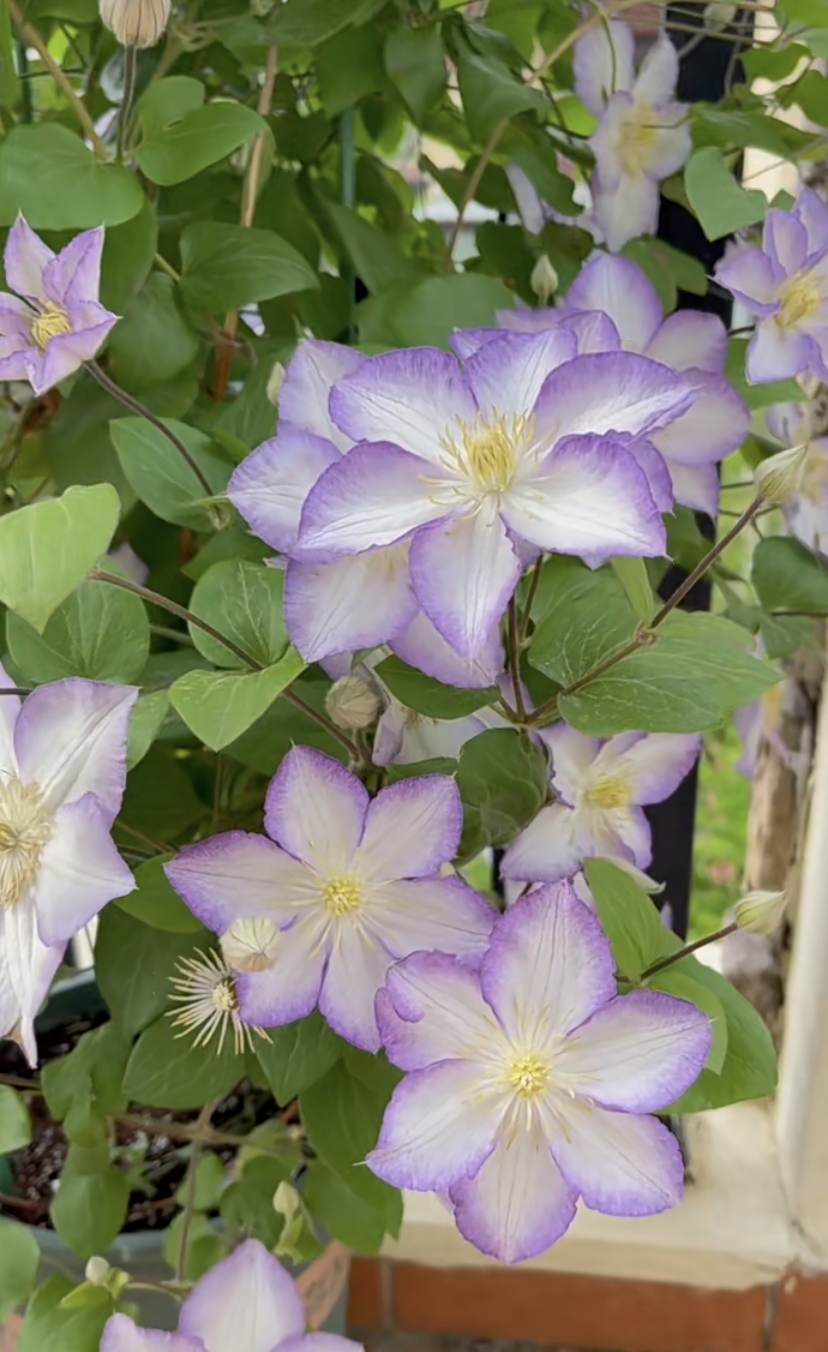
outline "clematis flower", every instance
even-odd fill
[[[574,875],[586,858],[597,856],[625,861],[645,870],[652,858],[651,831],[641,806],[663,801],[672,794],[691,769],[700,751],[699,735],[624,733],[605,741],[588,737],[562,723],[547,730],[544,738],[552,752],[552,783],[559,800],[544,808],[507,849],[500,866],[505,879],[551,882]]]
[[[131,872],[118,853],[109,833],[121,805],[126,779],[126,746],[130,711],[138,692],[132,689],[74,678],[39,687],[22,704],[18,696],[0,696],[0,1036],[17,1040],[32,1066],[38,1061],[33,1021],[61,962],[68,941],[112,899],[127,895],[136,886]],[[10,684],[0,667],[0,685]]]
[[[448,352],[426,348],[387,353],[368,360],[334,387],[330,399],[331,416],[342,429],[362,443],[325,471],[305,501],[299,533],[300,547],[345,555],[408,542],[411,580],[419,605],[448,644],[465,658],[474,658],[490,640],[518,580],[522,567],[517,549],[548,550],[603,559],[613,555],[657,556],[665,549],[664,526],[647,477],[627,446],[669,425],[690,407],[696,396],[694,382],[631,352],[576,356],[576,336],[565,325],[538,335],[503,334],[482,346],[461,366]]]
[[[782,510],[789,532],[814,552],[828,555],[828,440],[824,393],[806,403],[777,405],[767,410],[766,419],[769,430],[787,447],[807,445],[807,455],[799,491],[783,505]]]
[[[290,1275],[260,1241],[248,1240],[197,1282],[181,1309],[178,1331],[171,1334],[140,1328],[125,1314],[115,1314],[105,1326],[100,1352],[359,1352],[360,1345],[341,1336],[327,1333],[306,1333],[306,1318],[302,1300]]]
[[[611,252],[619,251],[627,241],[643,234],[655,234],[659,205],[659,182],[680,169],[690,155],[691,141],[687,105],[674,102],[679,70],[677,52],[667,37],[662,35],[649,50],[636,75],[633,32],[627,24],[612,20],[586,33],[576,44],[574,58],[575,90],[584,105],[600,121],[590,141],[596,164],[593,184],[593,215]]]
[[[228,486],[228,496],[250,527],[263,541],[288,556],[284,600],[285,620],[291,640],[308,662],[381,644],[402,635],[418,610],[409,579],[406,545],[353,557],[309,556],[298,548],[297,538],[301,511],[307,495],[322,473],[350,450],[354,441],[332,422],[327,408],[333,382],[359,367],[364,357],[350,348],[332,342],[308,341],[301,343],[286,372],[279,394],[280,421],[278,435],[259,446],[235,471]]]
[[[297,1020],[318,1007],[335,1030],[359,1047],[375,1052],[380,1046],[373,1001],[392,962],[416,949],[440,949],[470,961],[480,957],[495,917],[487,903],[456,877],[437,877],[439,869],[456,854],[462,826],[462,804],[453,778],[437,775],[403,780],[381,791],[373,801],[360,781],[333,758],[301,745],[286,755],[269,788],[265,811],[267,837],[234,831],[194,844],[165,866],[169,880],[195,914],[216,933],[223,935],[239,920],[263,916],[275,921],[282,931],[277,942],[269,945],[257,970],[242,970],[236,978],[240,1019],[265,1028]],[[232,964],[232,949],[224,953]]]
[[[573,1222],[579,1197],[592,1209],[612,1215],[645,1217],[675,1207],[683,1195],[683,1164],[675,1137],[650,1114],[668,1106],[694,1082],[703,1067],[712,1041],[709,1019],[692,1004],[649,990],[618,997],[611,948],[595,918],[566,882],[528,894],[499,919],[478,975],[445,955],[416,953],[392,968],[376,1003],[387,1057],[407,1073],[387,1108],[377,1147],[367,1156],[371,1171],[395,1186],[448,1195],[460,1233],[485,1253],[511,1263],[536,1256],[560,1238]]]
[[[104,232],[103,227],[78,234],[57,256],[19,216],[9,232],[4,255],[5,278],[17,294],[0,293],[0,381],[27,380],[38,395],[57,385],[94,357],[119,317],[106,310],[98,301]]]
[[[812,190],[803,190],[792,211],[770,209],[766,216],[761,247],[743,248],[717,265],[715,279],[736,297],[758,321],[748,347],[746,369],[749,380],[760,383],[810,373],[828,381],[828,208]]]
[[[376,674],[376,680],[381,689],[385,707],[377,725],[372,755],[373,763],[380,766],[392,764],[405,765],[437,757],[457,758],[465,744],[484,731],[494,728],[510,726],[506,719],[490,707],[484,707],[469,715],[456,719],[435,719],[408,708],[395,698]]]

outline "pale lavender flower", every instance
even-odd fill
[[[824,395],[803,403],[776,405],[767,410],[766,419],[769,430],[788,448],[806,445],[807,454],[799,491],[781,506],[789,532],[814,552],[828,556],[828,441]]]
[[[380,766],[392,764],[407,765],[418,761],[440,757],[457,758],[466,743],[487,730],[511,726],[505,718],[490,706],[485,706],[471,714],[457,719],[440,719],[429,717],[407,707],[395,698],[375,671],[372,676],[381,691],[384,708],[377,724],[372,754],[373,763]]]
[[[240,1016],[245,1022],[268,1028],[307,1016],[317,1005],[333,1029],[360,1047],[375,1052],[380,1046],[373,1001],[392,962],[417,949],[439,949],[472,961],[481,955],[494,919],[492,908],[458,878],[436,876],[457,851],[462,825],[462,805],[456,783],[448,776],[435,775],[398,781],[371,800],[363,784],[336,760],[300,745],[286,755],[268,790],[265,812],[266,837],[239,831],[218,835],[188,848],[166,866],[167,876],[193,912],[213,931],[223,936],[240,919],[266,915],[283,929],[262,970],[241,972],[237,979]]]
[[[63,956],[67,942],[111,900],[134,890],[134,878],[111,840],[110,831],[121,805],[126,779],[126,748],[130,710],[138,694],[134,689],[71,678],[36,689],[23,703],[14,695],[0,696],[0,1035],[18,1041],[32,1066],[38,1060],[33,1022]],[[0,685],[11,684],[0,667]]]
[[[761,247],[743,248],[716,267],[716,280],[727,289],[758,319],[748,347],[746,370],[750,381],[763,383],[808,372],[828,381],[828,208],[812,189],[802,191],[792,211],[770,209],[765,221]]]
[[[396,1186],[448,1195],[460,1232],[483,1252],[511,1263],[540,1254],[563,1235],[573,1221],[579,1196],[588,1207],[614,1216],[647,1216],[677,1205],[683,1194],[683,1163],[675,1137],[650,1114],[671,1104],[692,1084],[704,1066],[711,1043],[710,1020],[693,1005],[652,990],[618,997],[613,954],[598,922],[566,882],[530,893],[499,919],[478,975],[445,955],[417,953],[392,968],[376,1002],[379,1022],[388,1058],[407,1073],[389,1103],[376,1149],[367,1160],[374,1173]]]
[[[306,1333],[306,1317],[302,1300],[290,1275],[260,1241],[248,1240],[197,1282],[181,1309],[178,1331],[171,1334],[140,1328],[125,1314],[114,1314],[104,1329],[100,1352],[359,1352],[360,1345],[341,1336],[327,1333]]]
[[[103,227],[78,234],[57,256],[19,216],[9,232],[4,255],[5,278],[17,294],[0,293],[0,381],[27,380],[38,395],[58,384],[94,357],[119,318],[99,304],[100,269],[104,237]]]
[[[663,34],[648,51],[636,75],[633,32],[627,24],[614,20],[593,29],[577,41],[574,57],[575,89],[585,107],[600,120],[590,142],[596,162],[593,184],[593,214],[610,251],[617,252],[629,240],[643,234],[655,234],[659,205],[659,182],[680,169],[692,151],[687,105],[674,102],[679,67],[677,53],[669,39]]]
[[[562,722],[543,734],[552,753],[551,783],[558,797],[523,830],[505,852],[501,867],[503,876],[514,880],[552,882],[574,875],[586,858],[599,856],[626,862],[644,870],[652,859],[651,830],[641,807],[666,800],[690,771],[700,751],[699,735],[624,733],[605,741],[585,736]]]
[[[391,545],[409,547],[410,576],[417,602],[447,643],[463,657],[473,658],[489,643],[522,571],[521,547],[604,559],[613,555],[658,556],[665,548],[664,526],[649,481],[628,446],[666,427],[688,409],[696,398],[696,382],[634,353],[577,354],[577,338],[565,325],[538,335],[502,334],[479,348],[462,366],[448,352],[427,348],[392,352],[369,359],[333,387],[329,405],[334,422],[361,443],[324,473],[305,501],[299,535],[300,548],[348,556]]]

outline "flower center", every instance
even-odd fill
[[[238,1009],[238,1000],[235,979],[229,974],[219,981],[215,986],[212,993],[212,999],[216,1009],[222,1013],[232,1013]]]
[[[328,912],[333,915],[340,916],[352,913],[359,909],[363,902],[363,893],[361,884],[358,880],[349,876],[331,879],[323,888],[322,895]]]
[[[794,274],[782,287],[779,294],[781,308],[775,317],[777,325],[784,329],[791,328],[810,317],[823,303],[825,296],[822,284],[812,271],[804,271]]]
[[[509,1085],[519,1098],[525,1101],[535,1099],[546,1089],[551,1078],[551,1070],[547,1061],[535,1054],[514,1057],[509,1064],[507,1074]]]
[[[619,778],[607,778],[599,780],[587,790],[586,796],[589,803],[596,807],[612,809],[625,807],[630,804],[632,797],[632,790],[629,784]]]
[[[234,971],[249,972],[260,972],[271,968],[276,958],[280,937],[278,924],[266,917],[237,920],[221,938],[220,945],[225,960]]]
[[[629,176],[637,174],[647,165],[660,128],[655,119],[654,111],[648,103],[637,104],[630,116],[624,122],[623,131],[618,150],[618,156],[624,174]]]
[[[66,309],[62,306],[53,302],[45,302],[41,311],[34,320],[32,324],[32,336],[36,345],[41,351],[45,351],[50,340],[56,337],[71,333],[72,327]]]
[[[501,494],[508,488],[513,479],[520,452],[528,442],[532,418],[524,414],[509,419],[493,411],[487,416],[480,415],[471,426],[459,418],[459,444],[454,438],[447,438],[445,443],[452,466],[471,479],[476,492],[482,495]]]
[[[11,908],[24,899],[36,877],[42,851],[52,833],[52,821],[41,801],[39,790],[36,785],[24,785],[15,777],[0,780],[0,906]]]

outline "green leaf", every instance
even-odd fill
[[[278,235],[269,230],[242,227],[218,222],[199,222],[187,227],[181,238],[182,273],[181,292],[187,304],[216,314],[238,309],[258,301],[318,287],[318,278],[302,255]]]
[[[202,82],[189,76],[176,75],[151,82],[139,101],[137,112],[139,125],[144,136],[151,139],[159,139],[168,126],[181,120],[187,113],[198,109],[205,103],[206,89]]]
[[[127,754],[128,769],[132,770],[146,755],[164,723],[170,707],[169,696],[165,689],[141,694],[131,710]]]
[[[326,728],[286,700],[277,700],[253,726],[228,748],[228,753],[250,767],[271,776],[292,746],[298,743],[319,749],[336,758],[346,762],[348,753]],[[306,674],[296,682],[296,692],[321,715],[325,712],[325,698],[330,688],[330,680],[314,679]]]
[[[11,107],[16,104],[20,94],[20,86],[16,71],[14,56],[14,41],[8,4],[2,3],[0,7],[0,107]]]
[[[295,649],[290,649],[281,661],[261,671],[246,673],[222,673],[196,670],[186,674],[174,683],[169,691],[172,705],[199,739],[216,752],[238,739],[268,708],[305,668],[305,662]]]
[[[574,217],[580,210],[573,197],[573,179],[562,172],[555,144],[541,128],[523,122],[510,126],[501,142],[501,150],[513,161],[518,164],[527,176],[542,200],[563,214]]]
[[[61,1275],[54,1275],[36,1290],[28,1305],[23,1326],[15,1352],[99,1352],[104,1327],[114,1311],[112,1301],[73,1309],[62,1306],[62,1302],[76,1288],[71,1280]]]
[[[268,666],[279,661],[285,653],[289,642],[283,616],[284,572],[246,559],[233,559],[216,563],[201,576],[194,589],[189,604],[191,611],[233,641],[261,665]],[[189,624],[190,633],[197,650],[217,666],[248,671],[249,667],[228,649],[197,626]]]
[[[246,106],[232,102],[218,101],[199,107],[193,107],[182,115],[176,114],[163,126],[151,126],[135,154],[140,170],[153,182],[165,187],[181,183],[221,160],[262,132],[269,134],[267,124],[261,116]]]
[[[365,95],[377,92],[388,93],[388,81],[382,59],[382,32],[374,25],[364,25],[358,28],[345,29],[321,45],[316,53],[315,63],[320,99],[328,118],[333,118],[362,99]]]
[[[464,826],[459,855],[464,858],[478,854],[485,846],[505,846],[538,813],[548,795],[548,775],[545,755],[523,734],[513,729],[495,729],[482,733],[466,743],[461,752],[457,780],[464,806]]]
[[[822,560],[799,541],[788,537],[770,537],[758,542],[753,554],[751,579],[762,606],[771,611],[776,609],[802,611],[812,614],[828,614],[828,570]]]
[[[106,1253],[117,1238],[125,1222],[130,1190],[127,1176],[114,1165],[107,1162],[99,1171],[86,1172],[84,1165],[78,1162],[78,1147],[72,1146],[63,1169],[58,1190],[50,1209],[50,1219],[60,1239],[72,1252],[85,1259]]]
[[[714,1075],[721,1074],[727,1053],[728,1041],[728,1030],[724,1008],[721,1001],[713,991],[682,970],[678,964],[653,975],[647,982],[648,988],[661,991],[695,1005],[707,1015],[711,1023],[712,1041],[705,1068]]]
[[[56,122],[43,121],[33,125],[18,125],[11,130],[0,147],[0,226],[10,226],[20,212],[34,230],[79,231],[103,225],[115,226],[136,216],[146,201],[138,179],[125,168],[110,164],[100,164],[78,135]]]
[[[220,1208],[222,1224],[231,1236],[256,1238],[272,1251],[284,1227],[284,1217],[276,1212],[273,1205],[274,1194],[281,1183],[292,1180],[289,1164],[273,1158],[260,1156],[247,1161],[241,1173],[241,1177],[222,1193]]]
[[[486,142],[497,125],[521,112],[534,110],[545,119],[549,106],[545,95],[515,75],[501,62],[484,57],[468,47],[457,61],[457,70],[462,102],[470,135],[479,144]]]
[[[31,1121],[29,1111],[21,1095],[9,1086],[0,1085],[0,1157],[25,1147],[30,1144],[32,1137]],[[0,1321],[6,1317],[2,1312],[2,1298],[0,1295]]]
[[[765,105],[754,110],[725,108],[715,105],[693,105],[693,139],[696,146],[718,145],[732,147],[756,147],[776,156],[791,158],[794,152],[813,142],[813,135],[805,133],[785,122],[770,116]],[[780,93],[783,106],[798,100],[794,92],[798,86],[786,86]]]
[[[765,194],[757,190],[746,190],[738,185],[726,163],[721,150],[713,147],[694,152],[685,169],[685,187],[690,204],[708,240],[716,240],[765,219],[768,203]]]
[[[818,626],[814,620],[804,616],[779,616],[762,614],[759,623],[759,627],[767,657],[772,660],[789,657],[804,648],[816,652],[821,652],[821,643]]]
[[[628,982],[636,982],[643,971],[665,953],[667,932],[651,899],[626,871],[607,859],[593,858],[584,861],[584,872],[595,902],[601,925],[612,947],[618,973]]]
[[[128,1033],[134,1034],[146,1027],[167,1008],[173,991],[171,981],[177,974],[180,960],[192,958],[210,942],[207,932],[199,922],[173,940],[168,926],[162,928],[144,922],[118,905],[109,905],[101,914],[96,943],[96,975],[101,992],[113,1016]],[[141,894],[132,893],[130,900]]]
[[[0,1221],[0,1326],[28,1300],[35,1286],[40,1258],[40,1250],[33,1229],[6,1221]]]
[[[430,718],[450,720],[463,718],[479,709],[491,704],[499,698],[500,692],[496,686],[479,689],[470,689],[447,686],[411,667],[396,656],[391,656],[381,661],[374,671],[395,697],[407,707]]]
[[[374,1254],[381,1248],[385,1233],[384,1215],[354,1193],[339,1174],[320,1161],[314,1161],[309,1167],[304,1180],[303,1199],[314,1217],[318,1219],[330,1235],[357,1253]]]
[[[146,927],[177,934],[204,933],[203,925],[186,906],[167,880],[163,865],[174,856],[164,855],[147,861],[135,869],[136,890],[125,897],[118,900],[115,905]],[[156,1015],[163,1008],[163,1004],[155,1011]],[[109,907],[103,915],[109,915]]]
[[[42,633],[50,616],[105,553],[118,523],[120,505],[117,492],[110,484],[71,487],[59,499],[39,502],[8,513],[0,519],[0,601]]]
[[[679,290],[698,295],[706,294],[708,284],[704,266],[698,260],[652,236],[644,236],[628,242],[621,251],[622,255],[637,264],[649,278],[657,290],[665,312],[670,312],[675,308]]]
[[[341,205],[331,204],[329,208],[331,218],[357,274],[370,292],[377,292],[396,285],[408,278],[414,279],[422,275],[422,270],[403,250],[398,241],[351,209]]]
[[[333,1033],[319,1012],[315,1011],[307,1018],[268,1030],[268,1041],[257,1041],[256,1048],[257,1057],[278,1104],[285,1105],[325,1075],[342,1055],[342,1041]]]
[[[177,1267],[182,1241],[186,1241],[183,1268],[184,1281],[196,1282],[227,1256],[227,1238],[216,1233],[215,1225],[208,1217],[197,1213],[193,1216],[185,1235],[185,1217],[182,1213],[177,1215],[164,1233],[163,1258],[172,1269]]]
[[[479,274],[457,273],[450,275],[432,277],[420,282],[391,305],[391,321],[400,341],[405,345],[449,347],[452,333],[459,327],[490,327],[494,325],[497,310],[512,308],[515,296],[499,280]]]
[[[153,838],[173,840],[205,815],[208,809],[195,791],[192,780],[174,751],[155,745],[128,776],[126,791],[119,820]],[[130,837],[129,844],[134,846],[134,837]]]
[[[27,680],[37,684],[75,676],[93,680],[128,684],[140,677],[149,653],[150,630],[145,607],[140,598],[122,589],[86,580],[54,611],[41,635],[26,621],[11,613],[7,615],[6,634],[9,651],[14,663]]]
[[[533,609],[537,625],[528,656],[530,663],[560,685],[569,685],[581,678],[609,656],[620,651],[634,639],[638,626],[636,614],[630,605],[618,575],[609,568],[591,570],[576,559],[553,556],[544,563]]]
[[[435,24],[418,28],[398,28],[392,31],[386,39],[384,52],[385,68],[409,109],[416,124],[421,125],[427,113],[440,101],[446,86],[446,61],[439,29]]]
[[[622,556],[611,559],[611,565],[623,588],[629,602],[639,619],[646,622],[652,616],[655,606],[655,599],[644,558]]]
[[[717,726],[731,710],[751,703],[779,680],[779,675],[769,664],[752,656],[753,637],[739,626],[717,615],[673,612],[657,630],[654,642],[633,652],[575,694],[559,696],[559,714],[576,729],[591,736],[608,737],[624,731],[667,732],[694,732]]]
[[[269,43],[303,47],[311,47],[323,42],[350,25],[363,25],[384,7],[385,0],[350,0],[346,6],[339,0],[286,0],[270,19],[267,29],[267,39]]]
[[[748,74],[754,78],[765,78],[775,82],[783,80],[793,73],[801,60],[808,55],[806,47],[796,43],[790,43],[778,48],[765,44],[758,45],[744,53],[740,58]]]
[[[169,1017],[163,1016],[150,1025],[139,1037],[126,1068],[124,1090],[130,1099],[147,1106],[180,1110],[192,1110],[202,1107],[208,1102],[226,1097],[245,1075],[245,1057],[235,1052],[231,1028],[220,1052],[215,1034],[207,1046],[195,1047],[193,1033],[182,1036]]]
[[[110,422],[110,432],[122,470],[138,497],[162,520],[199,530],[213,529],[214,521],[210,507],[205,503],[205,490],[194,471],[167,437],[143,418],[129,417]],[[232,468],[215,448],[208,436],[176,420],[164,419],[165,423],[183,443],[211,486],[215,495],[223,494]]]
[[[304,1091],[300,1098],[302,1120],[314,1150],[324,1163],[341,1177],[349,1189],[364,1202],[381,1213],[385,1230],[397,1234],[402,1218],[401,1194],[370,1172],[364,1162],[369,1151],[376,1145],[382,1120],[390,1095],[384,1091],[379,1092],[350,1072],[341,1059],[325,1075]]]
[[[193,362],[199,350],[198,336],[188,325],[178,307],[175,283],[165,274],[153,271],[140,291],[128,305],[124,317],[112,332],[108,349],[113,377],[127,391],[139,394],[175,377]]]
[[[219,1156],[213,1153],[206,1153],[198,1162],[196,1173],[192,1204],[195,1211],[211,1211],[216,1209],[227,1180],[227,1169]],[[175,1194],[175,1199],[182,1208],[187,1205],[189,1194],[189,1183],[184,1181]]]
[[[158,218],[152,205],[146,198],[139,213],[128,221],[106,231],[101,267],[100,302],[116,314],[123,315],[132,299],[139,293],[150,272],[158,244]]]

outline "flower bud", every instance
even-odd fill
[[[282,363],[277,361],[274,364],[266,386],[266,396],[268,400],[274,407],[278,406],[280,390],[285,379],[286,373],[285,368]]]
[[[281,1214],[289,1221],[301,1207],[300,1198],[295,1188],[286,1181],[282,1181],[278,1186],[273,1198],[273,1208],[277,1213]]]
[[[339,728],[350,729],[366,729],[376,720],[382,707],[380,698],[374,685],[362,676],[346,676],[335,682],[328,692],[326,699],[326,710],[333,721]]]
[[[798,493],[802,484],[808,451],[807,445],[802,445],[780,452],[761,462],[754,473],[754,484],[757,494],[769,503],[781,504],[787,501]]]
[[[88,1261],[85,1270],[86,1280],[92,1285],[106,1288],[108,1286],[110,1271],[110,1265],[107,1260],[99,1256],[93,1256]]]
[[[719,3],[715,0],[711,0],[703,9],[703,20],[705,29],[709,32],[721,32],[733,22],[737,12],[737,3]]]
[[[266,916],[236,920],[220,940],[220,945],[226,964],[236,972],[260,972],[270,969],[274,964],[280,941],[280,931],[278,925]]]
[[[556,293],[559,285],[559,280],[557,272],[548,257],[544,254],[538,259],[531,273],[530,282],[531,289],[539,299],[543,306],[547,305],[550,297]]]
[[[776,892],[757,890],[748,893],[737,902],[734,908],[734,918],[738,927],[754,934],[768,936],[774,933],[783,919],[788,895],[784,891]]]
[[[100,0],[100,16],[104,25],[111,30],[122,45],[143,48],[155,45],[164,33],[170,17],[171,0]]]

